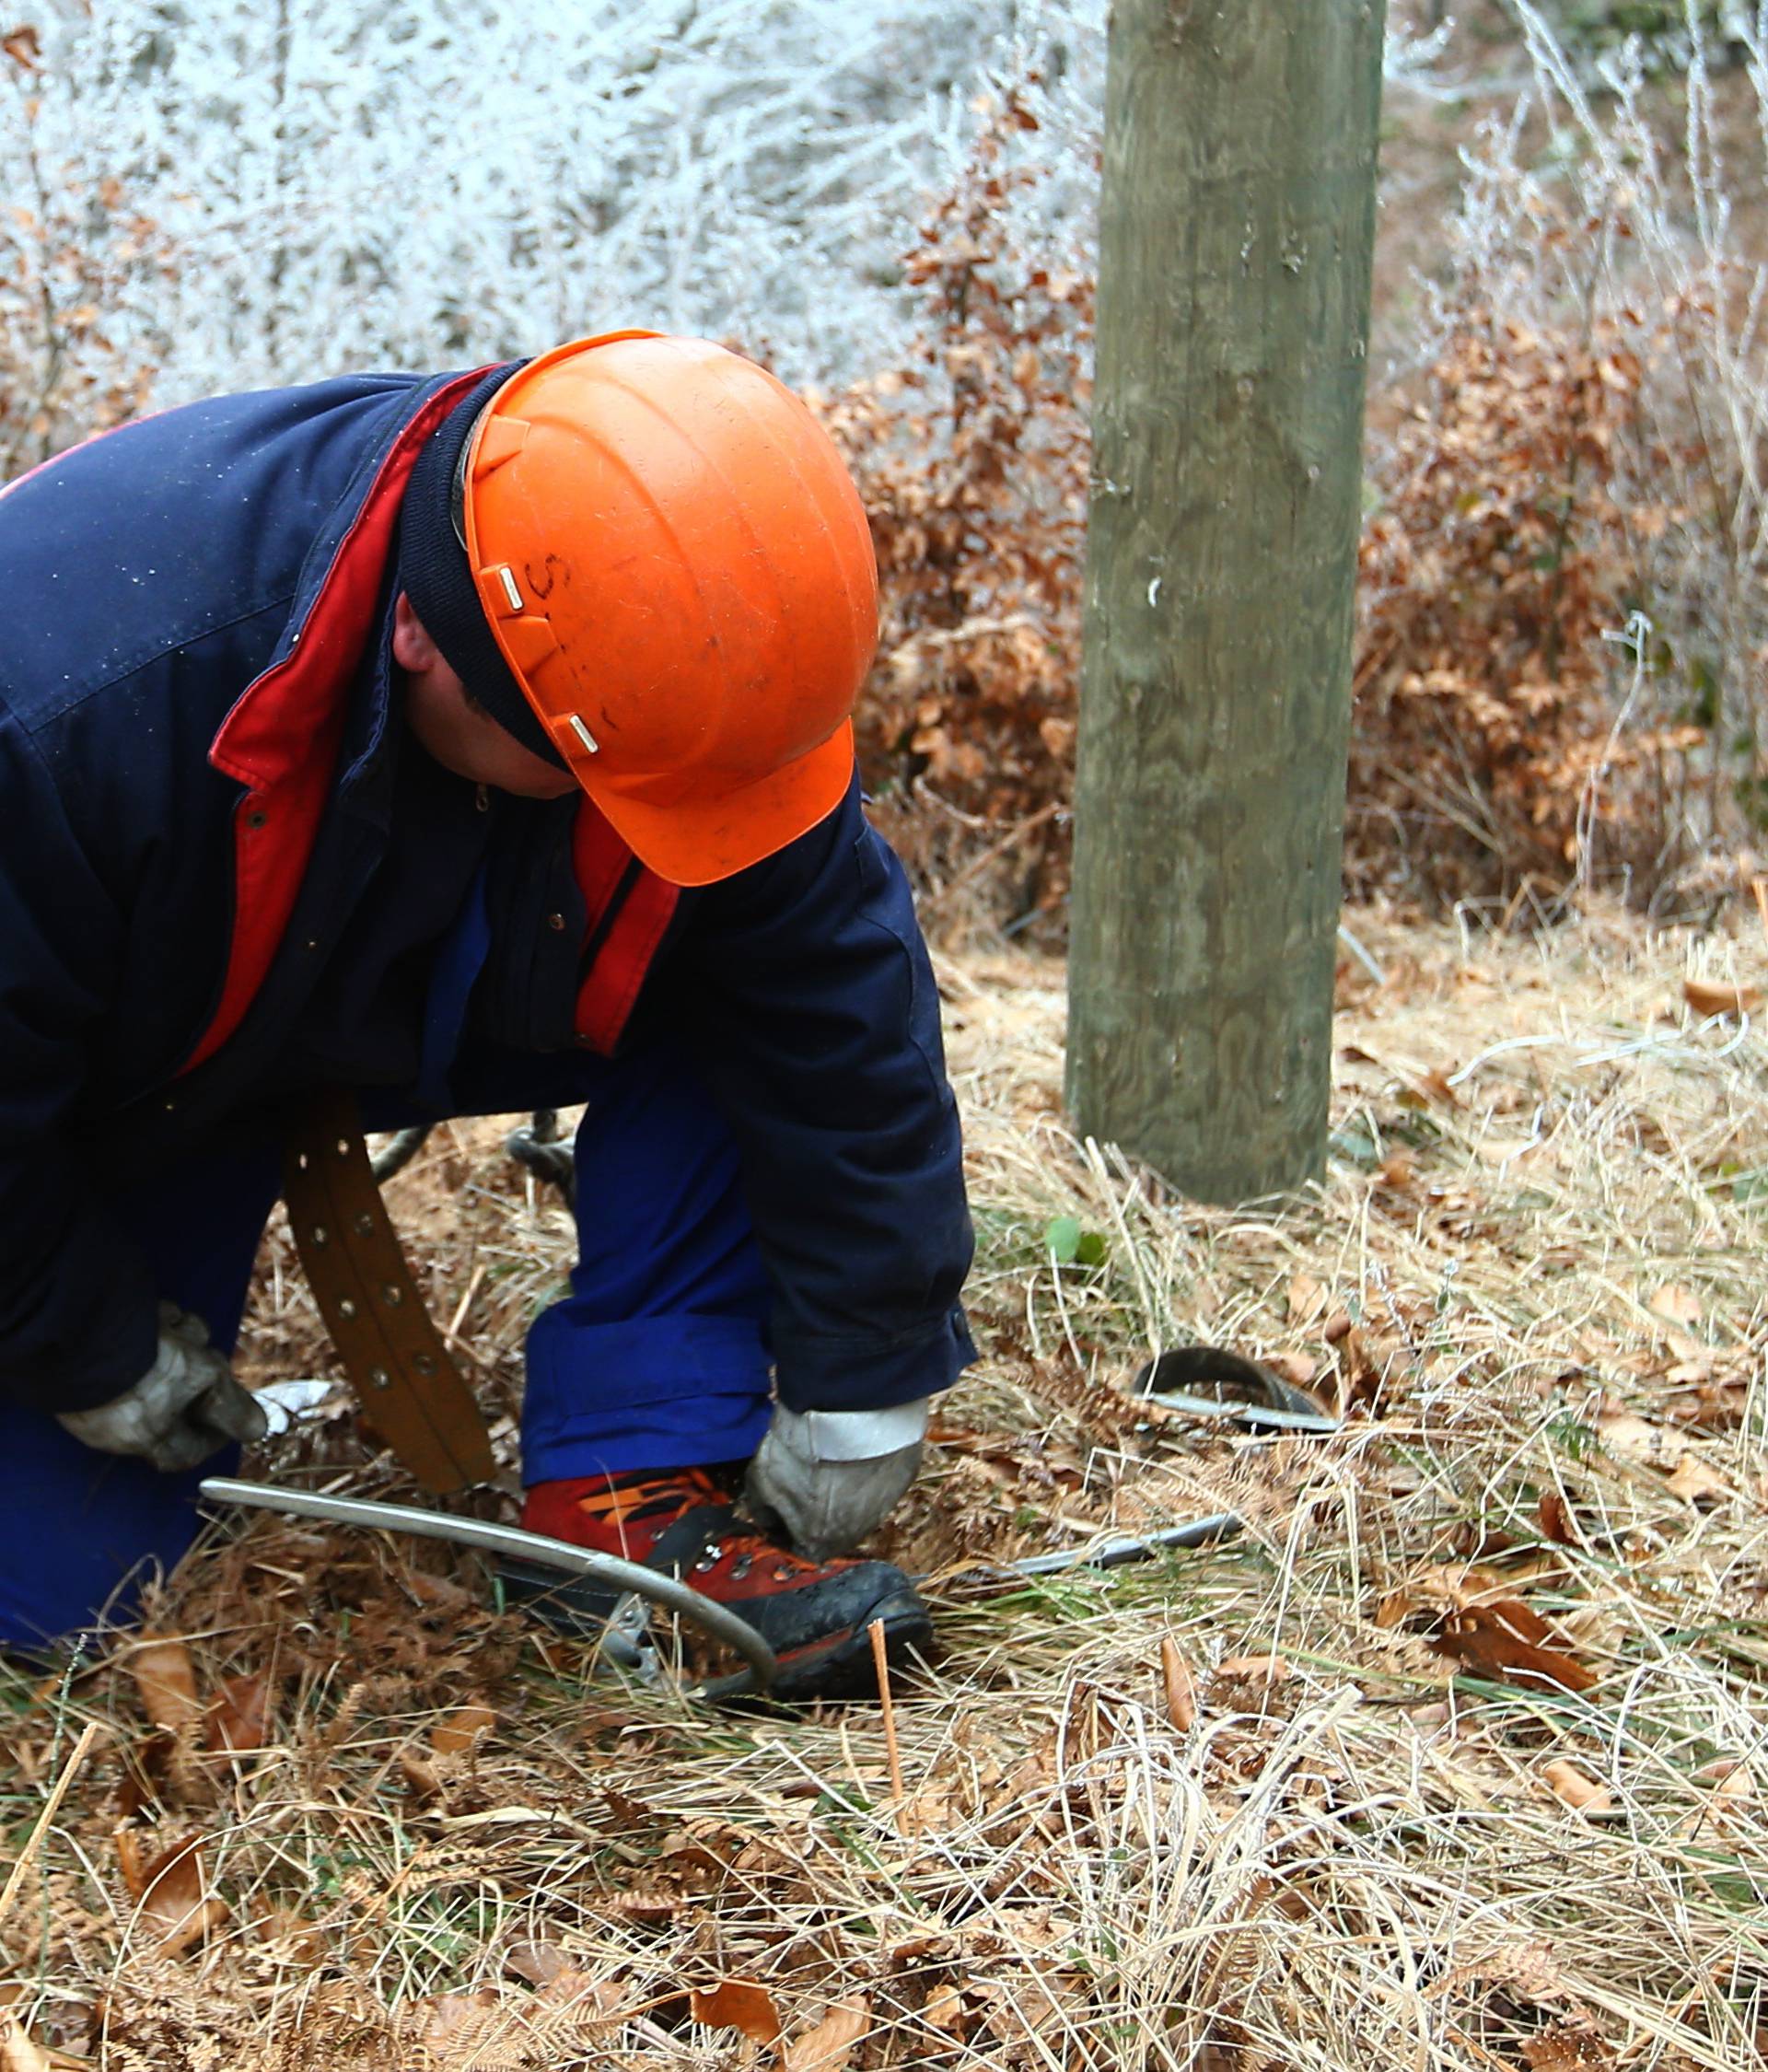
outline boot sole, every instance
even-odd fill
[[[892,1671],[903,1667],[911,1652],[925,1652],[933,1638],[932,1620],[925,1605],[910,1592],[897,1592],[879,1600],[864,1623],[779,1658],[776,1676],[768,1694],[786,1704],[818,1700],[870,1700],[879,1696],[870,1628],[882,1624],[887,1667]]]
[[[876,1698],[878,1687],[870,1629],[875,1623],[883,1624],[886,1662],[892,1671],[903,1665],[911,1652],[925,1651],[933,1638],[932,1620],[925,1605],[911,1590],[889,1592],[870,1609],[865,1621],[778,1656],[776,1675],[767,1695],[789,1704],[816,1700]],[[604,1592],[591,1593],[552,1570],[509,1558],[498,1566],[509,1600],[519,1602],[552,1629],[576,1637],[594,1638],[602,1631],[615,1601]]]

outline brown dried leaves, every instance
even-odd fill
[[[1514,1597],[1450,1612],[1429,1644],[1438,1652],[1453,1659],[1472,1674],[1524,1687],[1582,1693],[1599,1682],[1598,1672],[1577,1659],[1560,1635],[1525,1603]]]
[[[1576,1656],[1570,1643],[1532,1608],[1483,1572],[1471,1569],[1428,1569],[1403,1589],[1390,1593],[1378,1607],[1375,1623],[1385,1629],[1404,1625],[1422,1633],[1434,1651],[1456,1662],[1469,1674],[1521,1687],[1579,1694],[1599,1682],[1599,1673]]]
[[[187,1950],[228,1919],[229,1908],[209,1887],[204,1863],[204,1837],[190,1836],[146,1858],[137,1832],[124,1827],[116,1834],[117,1857],[126,1890],[136,1903],[136,1921],[160,1956],[176,1956]]]
[[[40,69],[41,44],[40,31],[33,26],[27,24],[14,28],[0,37],[0,52],[20,70],[29,73]]]
[[[832,2003],[820,2017],[790,2040],[784,2039],[785,2023],[773,1990],[757,1981],[729,1977],[690,1995],[692,2019],[713,2029],[736,2031],[757,2044],[776,2046],[775,2058],[779,2072],[844,2072],[872,2027],[869,2001],[862,1995]]]
[[[1751,984],[1716,984],[1689,979],[1683,984],[1683,1000],[1693,1013],[1703,1018],[1737,1018],[1759,1012],[1764,1005],[1762,988]]]

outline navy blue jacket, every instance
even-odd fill
[[[795,1407],[881,1407],[946,1387],[972,1354],[957,1298],[971,1254],[955,1108],[944,1069],[935,984],[900,865],[861,815],[857,795],[785,852],[716,886],[678,894],[629,861],[587,802],[502,799],[477,840],[403,725],[388,649],[399,497],[414,451],[475,377],[365,377],[203,402],[121,428],[0,491],[0,1399],[52,1410],[89,1406],[128,1388],[154,1356],[156,1293],[144,1261],[106,1213],[107,1184],[169,1164],[331,1075],[361,1086],[409,1087],[418,1060],[426,967],[469,882],[484,889],[493,948],[471,998],[471,1042],[529,1056],[668,1037],[692,1045],[733,1131],[774,1298],[773,1333],[782,1397]]]

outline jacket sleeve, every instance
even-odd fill
[[[88,1034],[109,1005],[119,959],[121,919],[67,823],[52,782],[26,730],[0,706],[0,797],[6,805],[9,836],[0,847],[0,1402],[50,1412],[90,1407],[128,1389],[152,1365],[157,1332],[156,1295],[145,1260],[106,1215],[63,1138],[83,1084]]]
[[[944,1062],[936,988],[905,878],[894,854],[863,818],[856,784],[834,814],[779,855],[698,894],[676,949],[668,1002],[737,1138],[750,1207],[774,1296],[772,1334],[780,1398],[793,1410],[882,1408],[947,1388],[976,1356],[958,1299],[974,1249],[963,1183],[960,1123]]]

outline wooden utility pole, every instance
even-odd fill
[[[1079,1127],[1141,1155],[1193,1197],[1235,1202],[1300,1182],[1322,1166],[1328,1102],[1385,0],[1114,0],[1110,35],[1094,430],[1071,947],[1068,1091]]]

